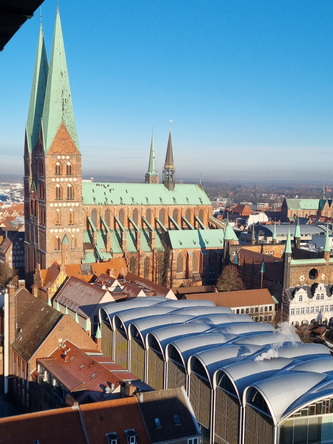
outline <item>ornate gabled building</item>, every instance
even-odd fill
[[[211,202],[201,186],[194,184],[176,184],[171,133],[170,129],[163,174],[163,183],[159,183],[155,162],[154,139],[152,135],[148,169],[144,183],[104,183],[82,182],[81,159],[72,103],[59,11],[57,11],[50,66],[48,66],[42,30],[40,31],[36,62],[26,131],[24,160],[25,164],[26,277],[30,283],[37,264],[44,270],[56,261],[61,265],[106,261],[112,258],[125,257],[130,271],[142,277],[170,287],[183,284],[202,283],[214,283],[220,273],[225,239],[224,225],[212,216]],[[232,231],[232,238],[228,237],[228,242],[237,243],[237,238]]]

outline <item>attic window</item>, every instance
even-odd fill
[[[129,430],[125,430],[125,434],[127,439],[127,443],[130,444],[137,444],[136,435],[136,433],[134,429],[127,429]]]
[[[91,378],[94,378],[97,374],[95,371],[91,376]]]
[[[106,436],[107,444],[118,444],[119,440],[118,441],[118,436],[116,432],[111,432],[113,433],[108,433],[104,436]]]
[[[85,364],[82,364],[80,367],[81,370],[84,366],[85,368]]]
[[[181,425],[181,423],[178,415],[174,415],[173,417],[175,425],[177,426]]]
[[[155,425],[156,429],[162,428],[160,420],[157,416],[156,418],[154,418]]]

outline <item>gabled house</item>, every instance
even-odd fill
[[[115,301],[110,291],[97,285],[93,284],[87,283],[75,277],[70,277],[56,295],[53,300],[53,307],[58,309],[63,313],[70,314],[82,328],[91,333],[89,335],[95,335],[98,325],[98,311],[102,304]]]
[[[11,396],[16,399],[23,409],[30,409],[31,395],[33,391],[32,376],[36,370],[37,364],[37,358],[41,358],[50,355],[64,340],[69,339],[76,345],[83,348],[97,350],[97,345],[75,321],[71,316],[63,315],[40,299],[34,297],[24,288],[20,288],[17,292],[9,295],[9,305],[8,312],[10,329],[9,332],[9,341],[10,345],[9,356],[9,374],[12,375],[10,387]]]

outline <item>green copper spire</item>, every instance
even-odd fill
[[[290,228],[288,231],[287,237],[285,250],[285,254],[292,254],[291,242],[290,235]]]
[[[48,75],[46,93],[42,121],[42,125],[44,145],[44,150],[47,152],[50,148],[58,130],[61,124],[64,123],[78,150],[79,148],[78,140],[72,103],[66,59],[59,9],[57,9],[50,66]]]
[[[34,72],[31,94],[26,129],[27,146],[30,154],[32,152],[38,140],[39,136],[46,88],[48,72],[48,64],[42,27],[41,25],[40,28]]]
[[[169,190],[173,190],[175,185],[174,180],[175,167],[174,165],[173,152],[172,143],[171,130],[170,128],[169,135],[167,149],[163,173],[163,183]]]
[[[150,175],[157,175],[155,159],[154,139],[154,130],[152,133],[150,150],[150,154],[149,161],[148,170],[147,174]]]
[[[322,251],[326,252],[330,252],[329,235],[328,225],[326,225],[326,230],[325,241],[324,250]]]
[[[100,325],[98,325],[95,336],[96,339],[101,339],[102,337],[101,328],[100,330]]]

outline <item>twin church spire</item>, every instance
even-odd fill
[[[57,8],[50,64],[49,66],[47,58],[42,27],[40,27],[32,90],[31,95],[26,129],[27,147],[30,155],[35,148],[40,135],[42,136],[42,143],[45,152],[48,152],[57,133],[61,125],[64,124],[77,149],[79,149],[78,139],[75,122],[71,95],[65,51],[59,10]]]
[[[171,128],[169,134],[166,154],[163,171],[163,183],[165,187],[169,190],[173,190],[175,185],[174,180],[175,167],[174,163],[172,143]],[[156,170],[155,152],[154,143],[154,130],[152,134],[148,170],[145,176],[145,183],[159,183],[159,176]]]

